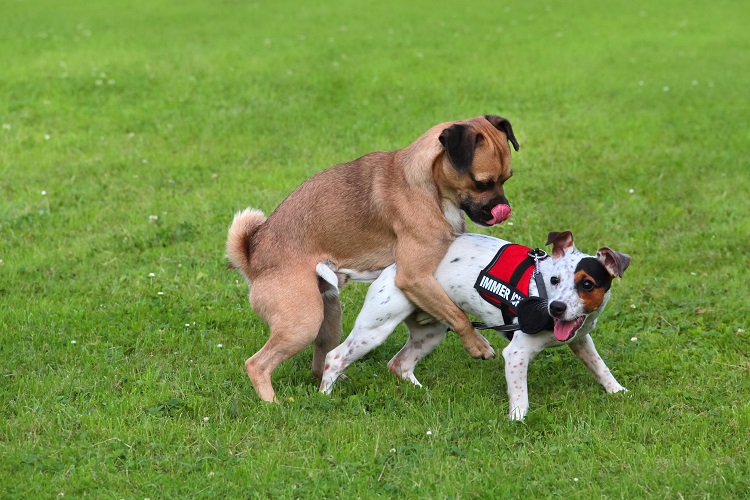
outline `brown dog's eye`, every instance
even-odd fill
[[[586,280],[582,281],[579,286],[582,291],[586,292],[590,292],[595,288],[595,284],[590,280]]]
[[[491,180],[487,181],[476,181],[474,182],[475,188],[479,191],[486,191],[491,189],[495,187],[495,182],[494,180]]]

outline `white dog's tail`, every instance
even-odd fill
[[[249,245],[250,241],[258,229],[267,220],[262,211],[250,208],[248,208],[243,211],[238,212],[235,216],[228,232],[226,247],[226,252],[230,262],[229,267],[241,270],[245,270],[249,263]]]

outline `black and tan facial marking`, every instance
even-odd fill
[[[598,259],[591,257],[587,257],[580,260],[575,270],[575,288],[583,304],[584,309],[586,313],[591,313],[600,307],[604,302],[606,293],[609,291],[612,281],[612,277],[605,267]]]

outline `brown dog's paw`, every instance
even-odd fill
[[[461,339],[464,346],[470,356],[476,359],[488,359],[497,357],[495,351],[485,337],[484,337],[475,330],[473,330],[472,334],[462,336]]]

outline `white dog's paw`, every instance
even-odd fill
[[[629,392],[626,388],[618,384],[614,385],[606,388],[606,392],[608,393]]]
[[[422,385],[414,375],[413,373],[411,373],[404,375],[404,379],[409,381],[412,382],[415,386],[419,387],[423,387]]]
[[[513,421],[521,421],[525,418],[528,408],[515,407],[510,410],[509,419]]]
[[[319,392],[324,393],[322,394],[330,395],[332,391],[333,387],[333,382],[330,380],[325,380],[325,377],[319,388]]]

